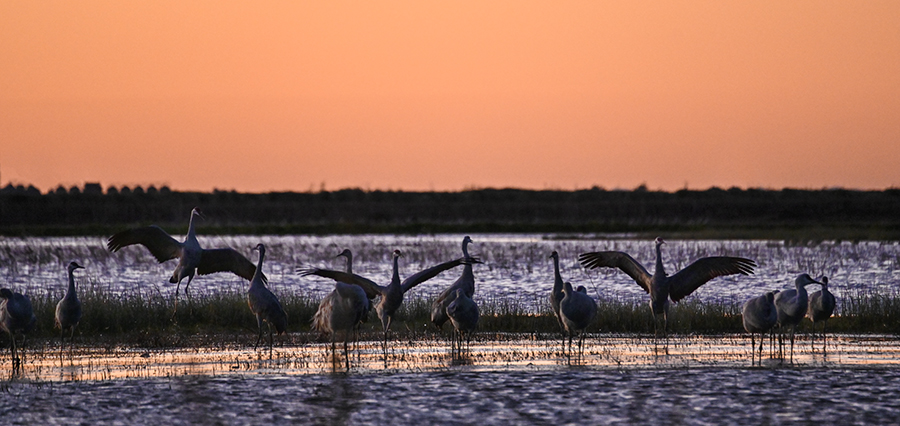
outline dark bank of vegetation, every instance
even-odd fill
[[[107,235],[128,226],[158,224],[173,233],[185,232],[190,210],[197,205],[207,214],[201,230],[206,234],[308,234],[490,232],[585,233],[664,233],[673,238],[767,238],[797,240],[846,239],[900,240],[900,189],[861,191],[841,189],[815,190],[712,189],[669,192],[651,191],[641,187],[631,191],[592,189],[570,191],[502,189],[483,189],[454,192],[403,192],[350,189],[309,193],[280,193],[248,194],[225,191],[205,193],[171,191],[166,188],[108,188],[104,191],[93,183],[82,188],[60,189],[43,194],[33,188],[7,186],[0,191],[0,235]]]
[[[254,344],[257,330],[255,318],[247,307],[246,293],[230,291],[195,294],[191,302],[182,300],[179,304],[176,322],[172,322],[173,298],[150,290],[117,294],[89,285],[81,291],[80,297],[85,307],[84,316],[76,334],[81,341],[114,338],[118,343],[152,347],[175,347],[191,345],[197,336],[231,336],[231,340]],[[884,294],[857,292],[846,297],[828,324],[828,332],[896,334],[900,323],[900,293]],[[481,300],[479,334],[488,338],[499,333],[520,333],[555,339],[559,328],[547,302],[543,303],[541,311],[534,313],[524,302],[504,299]],[[678,335],[743,333],[740,304],[736,302],[701,302],[697,300],[686,300],[670,307],[669,332]],[[598,302],[598,316],[588,330],[592,333],[652,334],[654,330],[649,307],[643,298],[635,299],[601,298]],[[404,302],[391,326],[393,338],[419,338],[439,331],[430,323],[431,299],[413,296]],[[311,340],[325,341],[326,337],[310,330],[311,321],[320,301],[303,294],[282,294],[281,300],[289,319],[288,330],[296,342]],[[28,338],[58,338],[59,331],[53,328],[53,318],[58,296],[34,294],[31,299],[39,322]],[[364,338],[375,341],[382,337],[381,324],[373,310],[367,322],[361,328]],[[810,321],[804,320],[799,331],[810,332]],[[9,340],[5,335],[0,335],[0,346]],[[450,330],[450,323],[444,325],[444,334]]]

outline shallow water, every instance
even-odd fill
[[[474,342],[467,357],[452,356],[443,341],[429,340],[393,344],[387,368],[378,342],[363,343],[359,358],[354,354],[349,372],[344,369],[342,356],[334,364],[324,345],[276,347],[272,352],[242,348],[219,350],[199,348],[147,352],[118,348],[106,352],[82,347],[61,362],[51,350],[42,356],[31,352],[23,373],[0,385],[0,417],[12,424],[259,424],[264,423],[335,424],[510,424],[783,424],[822,422],[826,424],[888,424],[900,417],[900,341],[882,336],[835,336],[824,353],[799,341],[793,366],[765,354],[761,367],[749,367],[747,336],[698,337],[682,336],[671,339],[667,356],[648,337],[600,335],[588,337],[584,358],[574,362],[560,355],[556,340],[506,339]]]
[[[669,355],[659,355],[647,341],[638,343],[632,338],[606,336],[589,343],[584,360],[571,367],[554,349],[554,341],[495,343],[476,343],[471,350],[476,356],[465,363],[454,362],[447,351],[428,341],[395,349],[389,368],[375,367],[381,358],[370,353],[348,371],[329,366],[322,346],[304,350],[308,355],[298,354],[294,349],[276,348],[270,360],[266,351],[207,352],[190,350],[151,354],[145,377],[74,380],[30,380],[18,378],[1,385],[0,416],[11,424],[259,424],[263,422],[311,424],[586,424],[785,424],[821,422],[825,424],[889,424],[900,416],[900,361],[897,342],[889,339],[847,336],[836,338],[829,357],[809,353],[799,356],[793,367],[764,357],[763,367],[748,368],[746,358],[739,357],[741,338],[698,338],[672,342]],[[881,363],[858,362],[849,353],[872,353]],[[81,370],[116,370],[102,361]],[[118,365],[128,365],[133,358],[117,355]],[[306,363],[297,361],[307,355],[320,361]],[[539,354],[529,361],[516,353]],[[213,372],[207,364],[217,364],[220,368]]]
[[[896,390],[900,385],[900,370],[860,369],[733,369],[701,368],[662,371],[567,368],[552,370],[437,371],[420,373],[400,372],[290,376],[195,376],[98,382],[74,382],[54,385],[14,384],[8,387],[0,405],[0,414],[12,424],[77,424],[91,418],[91,424],[454,424],[704,424],[889,424],[895,422],[900,411]]]
[[[896,292],[900,285],[900,244],[876,242],[825,242],[807,245],[792,245],[779,241],[673,241],[663,246],[664,263],[670,274],[703,256],[729,255],[753,258],[759,265],[754,275],[721,277],[699,288],[691,297],[704,301],[721,301],[739,303],[770,290],[793,288],[793,280],[800,273],[829,276],[833,293],[840,299],[859,291]],[[548,256],[554,249],[560,253],[561,275],[575,285],[584,284],[595,299],[612,298],[645,301],[646,295],[626,274],[610,269],[586,271],[576,261],[578,253],[600,250],[622,250],[651,269],[655,258],[652,240],[607,239],[584,235],[572,238],[531,234],[474,234],[470,252],[483,260],[485,264],[474,266],[477,283],[476,301],[512,299],[534,312],[547,308],[547,293],[552,285],[552,264]],[[421,269],[461,256],[462,235],[345,235],[341,236],[228,236],[199,238],[205,247],[233,247],[256,261],[250,248],[263,241],[268,248],[264,269],[276,294],[292,292],[321,297],[334,288],[331,280],[298,276],[295,269],[312,266],[344,270],[344,258],[334,258],[345,247],[354,251],[354,272],[385,284],[390,280],[390,254],[395,247],[403,252],[400,264],[401,277],[405,277]],[[62,295],[66,286],[65,267],[71,259],[79,261],[88,268],[78,273],[83,284],[115,292],[143,291],[173,294],[175,285],[167,282],[176,261],[160,264],[141,246],[128,247],[116,253],[106,251],[104,238],[89,237],[39,238],[4,238],[0,240],[0,276],[6,285],[22,293],[38,292]],[[196,278],[190,286],[194,294],[246,290],[247,282],[231,274],[215,274]],[[417,287],[408,297],[433,297],[457,279],[459,272],[450,270]]]

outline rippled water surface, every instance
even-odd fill
[[[332,358],[327,344],[282,345],[270,352],[243,347],[216,349],[203,347],[157,350],[79,347],[62,356],[53,348],[30,348],[21,371],[0,384],[0,418],[11,424],[148,424],[290,424],[520,424],[786,424],[817,422],[828,424],[890,424],[900,416],[900,342],[893,336],[833,335],[824,351],[800,338],[793,364],[766,353],[760,367],[750,368],[748,336],[677,336],[670,339],[668,353],[647,336],[591,335],[581,358],[566,358],[555,340],[504,336],[478,339],[463,356],[451,354],[442,338],[394,343],[386,358],[377,342],[363,342],[358,351],[352,351],[348,371],[340,354]]]
[[[896,398],[900,382],[900,370],[823,368],[795,369],[736,369],[705,368],[616,370],[577,368],[407,372],[378,372],[363,374],[326,374],[291,376],[193,376],[136,380],[114,380],[99,382],[76,382],[48,385],[17,383],[7,385],[0,406],[3,418],[15,424],[77,424],[89,418],[95,423],[142,424],[314,424],[713,424],[892,424],[900,413],[900,399]]]

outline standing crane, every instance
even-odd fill
[[[826,350],[827,337],[826,332],[827,321],[832,315],[836,306],[836,297],[828,290],[828,278],[823,276],[821,280],[822,289],[818,291],[814,292],[809,295],[808,316],[812,322],[813,339],[811,344],[814,344],[817,322],[822,322],[823,352]]]
[[[564,297],[560,303],[560,313],[568,336],[569,344],[569,355],[571,358],[573,336],[577,333],[579,334],[579,348],[578,357],[580,358],[583,354],[584,331],[590,324],[596,316],[597,312],[597,304],[591,297],[587,295],[587,291],[583,286],[579,286],[577,290],[574,290],[570,282],[565,282],[563,287]]]
[[[355,342],[357,340],[355,334],[359,325],[366,317],[370,309],[370,303],[367,295],[363,289],[357,285],[335,281],[335,288],[320,303],[312,321],[313,329],[330,335],[332,355],[336,352],[335,344],[338,332],[343,335],[344,353],[347,369],[350,369],[347,341],[352,335]],[[352,274],[352,254],[349,249],[345,249],[337,257],[347,257],[347,272]]]
[[[25,345],[25,334],[33,329],[36,323],[37,319],[34,314],[31,302],[29,297],[17,292],[14,292],[7,288],[2,288],[0,291],[0,305],[0,328],[9,334],[11,341],[11,353],[13,364],[13,370],[16,371],[21,365],[21,361],[18,355],[17,346],[17,339],[16,335],[20,333],[23,335],[21,348]]]
[[[775,295],[774,302],[777,312],[777,321],[782,333],[779,346],[783,361],[784,334],[785,328],[790,327],[790,339],[791,343],[790,358],[791,363],[793,363],[793,355],[794,337],[797,326],[807,314],[808,306],[808,294],[805,287],[811,284],[822,284],[805,273],[798,276],[795,280],[795,289],[784,290]]]
[[[248,304],[252,313],[256,316],[258,325],[258,338],[254,348],[258,348],[262,335],[262,325],[263,321],[267,322],[269,334],[269,347],[271,352],[273,344],[273,337],[272,328],[274,327],[278,335],[285,333],[287,325],[287,316],[277,298],[266,286],[267,282],[262,272],[262,267],[266,253],[266,248],[261,242],[253,249],[259,252],[258,264],[255,268],[255,272],[252,278],[248,292]]]
[[[480,316],[479,310],[475,301],[467,295],[463,289],[459,288],[455,292],[454,300],[447,307],[446,312],[454,328],[454,335],[451,339],[451,352],[453,352],[453,344],[455,340],[457,352],[462,355],[463,336],[465,339],[465,352],[468,352],[471,335],[477,327]]]
[[[82,305],[77,295],[74,274],[75,270],[85,268],[73,260],[67,267],[68,279],[68,287],[65,296],[58,302],[55,312],[55,326],[60,328],[60,340],[64,340],[64,333],[67,329],[71,329],[70,340],[70,344],[74,339],[74,332],[82,317]]]
[[[777,323],[777,316],[776,307],[774,303],[775,292],[767,292],[766,294],[747,300],[742,307],[742,320],[744,328],[747,332],[751,334],[751,365],[753,364],[754,354],[756,350],[755,346],[754,333],[760,333],[759,360],[761,366],[761,360],[765,333],[772,331]]]
[[[562,332],[565,333],[565,327],[560,312],[560,303],[565,296],[563,288],[564,288],[564,282],[560,274],[559,261],[559,256],[558,252],[554,250],[549,257],[553,260],[554,274],[554,283],[549,298],[550,303],[557,321]]]
[[[464,265],[462,274],[453,284],[443,291],[433,303],[431,311],[431,322],[440,330],[445,322],[449,320],[446,310],[455,297],[456,289],[462,289],[469,298],[474,297],[475,287],[475,279],[472,265],[476,263],[481,263],[477,258],[470,256],[468,252],[468,245],[473,242],[469,236],[464,236],[462,243],[463,258],[469,261]]]

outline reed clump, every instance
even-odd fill
[[[84,316],[76,332],[76,338],[118,338],[126,342],[155,346],[187,344],[193,335],[239,335],[256,336],[256,320],[246,303],[246,293],[236,290],[192,294],[191,299],[181,299],[173,321],[174,298],[151,288],[120,293],[109,291],[89,284],[79,293],[84,307]],[[838,309],[828,323],[829,332],[895,334],[900,332],[900,292],[877,293],[867,290],[846,295],[839,301]],[[533,333],[537,335],[552,335],[559,332],[559,326],[546,301],[517,300],[502,298],[479,299],[481,315],[478,332],[495,333]],[[668,332],[679,334],[718,334],[743,332],[740,304],[736,301],[703,302],[692,298],[670,306]],[[587,331],[607,333],[654,333],[654,320],[644,299],[603,298],[598,301],[598,315]],[[395,337],[421,337],[438,331],[430,322],[432,298],[412,296],[406,299],[394,318],[391,329]],[[281,302],[288,316],[290,333],[309,333],[311,320],[321,299],[308,294],[287,294],[281,296]],[[48,338],[58,337],[60,332],[52,327],[58,295],[46,294],[32,294],[32,302],[39,323],[29,336]],[[368,320],[360,330],[366,335],[378,335],[381,331],[381,325],[373,310]],[[801,331],[808,331],[810,322],[806,319],[801,326]],[[9,338],[1,336],[3,343]]]

